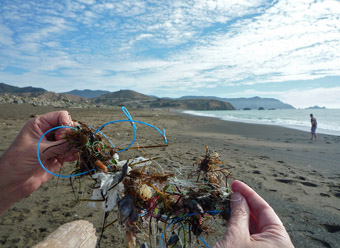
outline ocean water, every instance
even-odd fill
[[[340,109],[285,109],[283,110],[242,110],[220,111],[184,111],[184,113],[195,115],[219,118],[223,120],[259,124],[277,125],[309,132],[311,127],[310,120],[310,114],[312,113],[317,120],[318,125],[317,132],[318,133],[340,136]]]

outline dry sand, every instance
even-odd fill
[[[340,247],[340,183],[340,136],[318,135],[318,141],[310,141],[310,133],[280,127],[229,122],[211,118],[197,117],[164,110],[129,110],[134,119],[150,123],[166,130],[169,146],[148,151],[148,155],[159,155],[178,162],[183,166],[191,166],[197,158],[203,155],[205,145],[219,153],[232,172],[233,177],[245,182],[253,188],[271,205],[281,218],[296,247]],[[0,217],[0,247],[30,247],[41,240],[62,224],[78,219],[87,219],[100,229],[102,223],[103,215],[101,211],[88,208],[86,203],[76,203],[70,184],[68,179],[59,179],[54,177],[30,196],[23,199]],[[0,145],[0,155],[9,146],[24,123],[35,115],[58,110],[50,107],[35,107],[28,105],[19,105],[1,104],[0,109],[0,136],[2,141]],[[86,109],[68,109],[73,118],[96,127],[108,121],[126,118],[120,110]],[[105,233],[101,247],[123,247],[123,238],[115,227],[110,227]],[[137,130],[141,142],[161,143],[160,136],[154,130],[141,127]],[[117,125],[114,131],[123,137],[129,125]],[[64,168],[63,173],[67,174],[72,168]]]

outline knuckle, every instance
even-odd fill
[[[240,208],[232,210],[232,214],[233,216],[242,217],[247,217],[248,215],[247,211],[243,208]]]

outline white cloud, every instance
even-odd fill
[[[236,79],[257,82],[270,82],[297,79],[312,79],[329,75],[340,75],[340,51],[339,47],[340,39],[340,22],[335,20],[340,19],[340,15],[337,10],[334,11],[324,6],[321,10],[321,14],[314,11],[313,2],[307,1],[299,3],[298,1],[290,2],[281,1],[276,5],[272,6],[263,14],[257,17],[251,22],[247,20],[241,20],[229,27],[229,32],[210,36],[199,45],[195,46],[189,53],[184,53],[175,59],[182,61],[194,61],[198,64],[210,63],[211,76],[215,75],[217,83],[220,78],[225,78],[228,83]],[[330,18],[329,22],[322,18]]]
[[[60,47],[60,43],[58,42],[52,41],[48,41],[50,42],[44,42],[43,45],[53,48],[55,48]]]
[[[12,38],[13,32],[12,30],[5,25],[1,23],[0,24],[0,45],[7,46],[13,45],[14,43]]]
[[[137,41],[145,39],[152,38],[153,36],[153,34],[143,33],[139,35],[138,35],[135,40]]]
[[[104,12],[102,11],[114,9],[115,5],[112,3],[104,3],[102,4],[98,4],[94,6],[94,9],[99,12]]]
[[[28,32],[21,35],[21,41],[24,42],[41,42],[54,36],[59,35],[65,31],[70,29],[65,20],[66,19],[56,17],[54,18],[50,17],[43,19],[43,23],[46,24],[45,26],[36,30],[32,32]]]
[[[78,0],[78,2],[90,5],[95,3],[95,0]]]
[[[58,82],[62,79],[51,77],[62,70],[66,87],[75,82],[79,82],[79,87],[86,83],[96,88],[107,88],[118,87],[122,84],[153,93],[157,91],[171,91],[170,87],[181,87],[181,92],[226,86],[241,85],[251,88],[260,83],[264,83],[315,79],[328,76],[340,76],[340,2],[333,0],[316,1],[308,0],[280,0],[271,2],[258,0],[237,0],[143,1],[137,0],[115,1],[84,0],[72,1],[30,1],[20,4],[13,0],[5,3],[2,9],[3,24],[0,24],[0,39],[1,63],[19,66],[32,72],[25,74],[25,80],[32,82]],[[20,81],[20,78],[6,74],[4,79]]]
[[[300,108],[304,108],[317,105],[320,106],[327,106],[327,108],[340,108],[340,102],[339,98],[340,94],[340,87],[335,87],[331,88],[318,88],[302,90],[293,90],[283,93],[279,96],[282,100]]]
[[[40,50],[41,46],[39,43],[33,42],[24,42],[26,43],[22,43],[17,46],[18,51],[22,52],[23,53],[30,54],[38,52]]]

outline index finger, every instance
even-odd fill
[[[59,126],[63,126],[72,125],[72,120],[68,112],[69,111],[64,110],[62,111],[58,111],[47,113],[38,117],[43,125],[42,128],[47,128],[47,129],[43,131],[46,131],[53,127]]]
[[[264,199],[258,195],[255,191],[245,184],[239,181],[235,180],[232,185],[232,189],[234,192],[238,192],[242,194],[245,198],[249,206],[251,212],[253,213],[257,220],[259,225],[259,231],[263,232],[278,225],[283,226],[282,222],[274,211]]]
[[[33,128],[34,133],[35,133],[39,136],[51,129],[58,126],[74,126],[71,118],[68,112],[68,111],[63,110],[65,111],[57,111],[44,114],[39,116],[32,120],[31,124],[33,124],[32,128]],[[67,129],[62,128],[57,130],[53,136],[52,133],[51,133],[46,136],[47,139],[51,141],[63,139],[66,133],[70,131]]]

